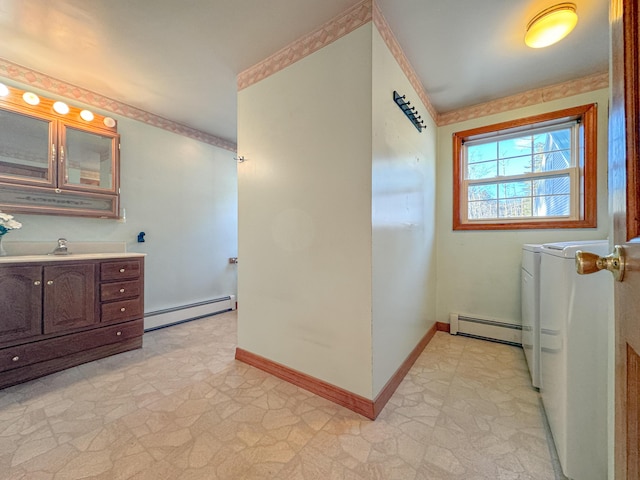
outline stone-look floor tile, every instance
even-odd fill
[[[113,464],[110,458],[110,452],[106,450],[95,452],[81,452],[76,455],[58,471],[56,472],[54,480],[75,480],[99,475],[108,471],[112,470]]]
[[[540,410],[539,395],[531,387],[521,349],[437,332],[375,422],[234,359],[236,314],[232,312],[145,334],[143,349],[116,355],[3,390],[0,396],[0,480],[53,480],[90,478],[96,480],[317,480],[549,480],[554,476]]]

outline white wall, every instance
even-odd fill
[[[454,312],[493,318],[509,323],[521,324],[520,301],[520,278],[521,246],[525,243],[544,243],[588,239],[607,239],[609,229],[607,191],[607,136],[608,88],[533,106],[441,127],[438,132],[437,190],[438,194],[437,219],[437,248],[438,254],[437,321],[448,322],[449,313]],[[495,231],[452,231],[452,133],[467,129],[594,102],[598,104],[598,229],[566,229]]]
[[[371,399],[371,49],[371,24],[367,24],[273,75],[238,92],[238,153],[247,159],[238,168],[239,196],[239,276],[238,347]]]
[[[372,94],[373,116],[372,224],[373,228],[373,307],[373,393],[375,397],[435,321],[436,302],[435,201],[436,126],[375,27],[373,33],[373,89]],[[394,89],[406,96],[418,110],[428,126],[420,133],[395,103],[392,96]]]
[[[116,118],[121,139],[121,206],[126,209],[126,224],[112,219],[92,219],[75,217],[15,214],[16,218],[23,223],[22,229],[11,232],[5,239],[13,241],[51,241],[53,247],[57,238],[64,237],[71,241],[126,241],[128,251],[146,253],[145,290],[145,312],[180,306],[236,293],[236,267],[228,264],[228,257],[237,256],[237,200],[236,163],[232,152],[104,111],[98,112]],[[75,101],[9,81],[1,80],[5,83],[33,91],[49,98],[62,99],[75,106],[98,110]],[[137,243],[137,234],[141,231],[146,232],[146,243]]]

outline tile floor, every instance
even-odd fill
[[[145,334],[143,349],[114,356],[0,391],[0,478],[13,480],[116,479],[182,480],[209,479],[391,480],[446,479],[482,480],[555,479],[537,393],[530,386],[521,349],[438,332],[375,422],[234,360],[236,312],[231,312]]]

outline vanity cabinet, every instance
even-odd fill
[[[96,323],[97,319],[96,313],[95,278],[96,265],[92,263],[83,263],[72,265],[60,265],[44,266],[43,271],[43,297],[44,301],[43,316],[43,333],[48,334],[90,326]]]
[[[144,256],[130,254],[125,258],[113,258],[97,260],[48,260],[41,263],[0,262],[0,388],[29,380],[86,362],[142,346],[144,306]]]
[[[9,266],[0,269],[0,348],[13,343],[30,339],[42,333],[41,319],[42,315],[42,307],[41,266]]]

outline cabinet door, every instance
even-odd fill
[[[0,181],[23,185],[56,186],[56,177],[54,168],[55,159],[56,126],[54,120],[46,117],[37,118],[33,116],[15,111],[0,109]]]
[[[92,325],[97,322],[95,289],[96,281],[96,266],[92,264],[78,264],[74,265],[44,266],[44,308],[43,312],[44,326],[44,333],[54,333]]]
[[[6,345],[41,334],[42,326],[41,318],[42,294],[42,288],[41,284],[42,270],[40,266],[0,266],[0,345]]]
[[[59,182],[60,188],[114,194],[118,194],[119,180],[119,134],[95,129],[87,130],[61,123],[60,130],[60,153]]]

